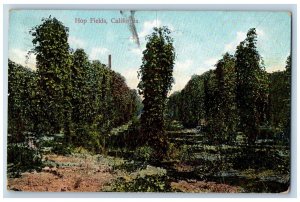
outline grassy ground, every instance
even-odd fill
[[[56,155],[51,152],[43,155],[42,164],[44,168],[30,172],[22,172],[20,178],[9,174],[7,190],[24,191],[39,191],[60,192],[64,191],[77,192],[160,192],[209,192],[226,193],[249,192],[262,193],[267,192],[278,193],[285,192],[289,187],[290,174],[289,169],[289,147],[282,145],[258,145],[250,146],[238,141],[233,144],[210,144],[205,134],[195,129],[185,129],[179,126],[168,132],[169,150],[165,160],[158,164],[151,161],[151,148],[140,147],[135,150],[129,150],[125,148],[111,148],[107,156],[92,154],[81,148],[77,148],[68,155]],[[127,127],[114,130],[114,135],[118,141],[119,131],[127,130]]]

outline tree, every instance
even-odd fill
[[[113,113],[113,119],[114,125],[121,125],[127,123],[132,117],[133,113],[131,110],[131,92],[125,81],[125,78],[120,74],[113,71],[112,74],[112,97],[113,97],[112,101],[113,106],[119,106],[114,108]]]
[[[168,100],[168,114],[171,119],[181,121],[185,127],[193,127],[202,126],[202,132],[206,132],[206,133],[211,141],[226,142],[230,142],[234,140],[236,132],[237,118],[237,110],[235,96],[235,85],[236,79],[235,64],[235,60],[233,56],[227,53],[216,63],[216,69],[207,71],[201,75],[193,75],[181,92],[176,92],[171,95]]]
[[[139,115],[141,108],[141,101],[136,91],[129,88],[123,76],[107,67],[98,60],[92,61],[88,61],[88,56],[83,49],[71,50],[68,43],[68,28],[55,18],[43,18],[41,24],[36,26],[31,29],[30,33],[33,37],[33,48],[28,54],[32,53],[36,55],[36,63],[37,71],[33,71],[16,64],[9,60],[9,133],[14,137],[13,141],[18,142],[24,141],[24,132],[33,132],[37,134],[48,135],[52,135],[55,133],[63,133],[65,138],[65,143],[69,145],[82,146],[94,151],[105,151],[106,138],[113,127],[117,127],[128,122],[133,118]]]
[[[91,66],[87,55],[83,49],[78,49],[72,54],[71,77],[71,95],[72,113],[71,118],[72,116],[72,123],[74,131],[72,135],[72,142],[73,144],[82,146],[83,141],[86,137],[86,124],[88,124],[92,115],[91,113],[93,109],[90,104],[91,104],[91,100],[89,100],[89,95],[91,87],[89,83],[90,81],[88,76]]]
[[[286,67],[285,71],[286,77],[286,84],[285,82],[286,90],[286,103],[285,101],[286,117],[285,127],[287,128],[288,137],[290,138],[290,134],[291,120],[291,98],[292,94],[291,90],[292,74],[291,76],[292,71],[291,66],[291,56],[289,55],[286,61]]]
[[[141,98],[138,94],[137,90],[133,89],[131,89],[130,92],[131,97],[130,100],[130,111],[132,118],[134,118],[138,117],[141,113],[143,107]]]
[[[25,140],[25,136],[24,132],[33,132],[35,127],[36,111],[35,95],[36,91],[36,73],[29,69],[28,69],[9,60],[8,63],[8,117],[8,132],[11,136],[10,140],[14,142],[21,142]]]
[[[205,119],[206,131],[210,140],[212,141],[217,137],[215,136],[219,134],[214,134],[218,131],[215,131],[216,127],[215,126],[215,114],[218,109],[217,103],[216,92],[217,87],[216,76],[213,70],[210,70],[204,74],[203,88],[204,90],[204,101],[203,105],[204,109],[204,115]]]
[[[161,28],[154,28],[154,32],[149,36],[147,37],[148,41],[146,46],[146,50],[143,51],[143,62],[139,72],[139,76],[141,80],[138,86],[140,93],[144,98],[143,102],[144,108],[141,116],[142,134],[147,144],[155,148],[157,157],[160,158],[166,153],[167,145],[164,129],[164,114],[167,96],[173,82],[173,77],[172,75],[174,66],[175,54],[172,38],[170,36],[170,31],[166,26]]]
[[[268,83],[267,75],[264,69],[261,56],[259,54],[256,47],[257,36],[255,28],[253,28],[248,31],[247,36],[245,40],[241,42],[237,48],[235,55],[236,61],[236,73],[237,77],[236,88],[236,94],[237,106],[239,113],[239,117],[240,121],[239,126],[240,130],[245,133],[248,139],[249,145],[254,143],[259,132],[259,127],[265,124],[266,120],[267,108],[267,103],[268,95],[267,91]]]
[[[85,111],[87,116],[84,125],[83,129],[85,139],[83,142],[84,146],[93,150],[105,152],[106,142],[106,136],[111,129],[112,125],[112,108],[119,106],[112,106],[111,101],[112,101],[111,92],[111,70],[99,61],[99,60],[91,61],[91,65],[87,71],[87,86],[88,88],[86,94],[87,105]]]
[[[37,63],[36,64],[37,68],[39,100],[40,111],[42,112],[42,120],[40,120],[43,124],[42,132],[58,133],[58,132],[63,131],[67,141],[69,144],[71,140],[70,137],[71,112],[70,91],[71,87],[70,76],[70,69],[71,61],[69,52],[68,35],[68,28],[55,18],[42,18],[43,23],[33,28],[30,32],[33,37],[32,43],[33,41],[34,48],[30,51],[35,54]]]
[[[181,98],[182,104],[180,104],[181,110],[179,110],[180,114],[180,119],[185,127],[195,127],[199,125],[201,125],[201,120],[203,120],[205,115],[204,114],[204,96],[205,98],[204,91],[204,81],[205,77],[204,75],[198,76],[200,75],[193,75],[185,87],[181,92]]]
[[[181,119],[180,120],[181,111],[180,111],[182,107],[181,104],[183,100],[181,98],[181,92],[179,91],[177,91],[173,93],[168,97],[167,108],[167,115],[170,120],[175,120],[180,121]]]
[[[270,121],[273,128],[277,131],[284,132],[285,137],[288,138],[290,137],[290,127],[291,105],[291,60],[290,56],[287,57],[285,71],[280,71],[274,72],[269,74],[270,83],[269,110]]]
[[[215,99],[214,108],[214,112],[211,113],[213,117],[214,132],[218,139],[222,141],[233,141],[236,130],[237,114],[236,110],[235,95],[235,84],[236,80],[235,67],[235,60],[233,56],[225,52],[222,59],[218,61],[216,65],[216,69],[214,70],[216,86],[216,89],[214,89],[214,101]]]
[[[278,128],[283,128],[285,124],[286,114],[287,110],[286,109],[286,103],[285,103],[287,96],[287,91],[286,93],[287,88],[285,84],[286,83],[286,79],[285,72],[283,71],[278,71],[269,74],[270,83],[269,110],[269,118],[272,125],[275,129]]]

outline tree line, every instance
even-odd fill
[[[165,27],[153,29],[153,33],[147,37],[146,49],[143,51],[142,64],[139,70],[139,93],[127,86],[124,77],[97,60],[91,61],[83,49],[72,50],[68,43],[68,28],[55,18],[43,18],[41,24],[33,27],[31,31],[33,47],[29,54],[36,54],[36,71],[28,69],[9,60],[8,132],[11,136],[10,141],[15,142],[22,142],[28,133],[42,135],[64,134],[64,143],[68,145],[81,146],[99,152],[105,150],[107,137],[111,129],[126,123],[133,119],[137,120],[128,130],[129,138],[139,145],[147,145],[155,149],[155,157],[161,160],[168,150],[168,143],[166,135],[166,122],[172,120],[180,121],[187,128],[200,126],[202,131],[206,132],[211,140],[219,142],[233,142],[239,133],[244,134],[247,138],[249,144],[253,144],[258,137],[283,133],[288,139],[290,127],[291,60],[288,56],[285,70],[272,73],[267,73],[261,56],[256,48],[257,36],[255,28],[248,30],[246,39],[238,45],[234,54],[225,53],[212,70],[207,71],[201,75],[194,75],[182,91],[173,93],[170,97],[167,96],[172,87],[175,56],[175,51],[169,29]],[[144,97],[142,101],[138,93]],[[135,118],[141,113],[140,119]]]
[[[168,99],[167,106],[167,117],[171,120],[176,120],[182,122],[185,127],[201,127],[201,130],[206,132],[212,141],[223,142],[234,142],[238,133],[245,134],[248,144],[253,144],[259,138],[269,138],[277,134],[281,134],[289,140],[290,132],[291,88],[291,60],[290,56],[287,58],[285,70],[271,73],[266,72],[262,56],[258,53],[256,45],[257,37],[255,27],[248,31],[246,39],[238,45],[234,54],[225,53],[221,59],[215,65],[215,69],[207,71],[201,75],[193,75],[182,91],[173,93]]]
[[[98,151],[105,148],[105,138],[112,128],[119,126],[126,123],[139,114],[141,106],[141,101],[136,91],[128,87],[123,76],[109,68],[98,60],[90,61],[87,55],[83,49],[72,50],[68,43],[68,37],[69,29],[56,19],[51,17],[42,19],[42,23],[32,28],[30,33],[33,37],[32,41],[34,48],[29,52],[36,55],[36,71],[24,67],[9,60],[8,65],[8,134],[10,134],[9,142],[22,142],[28,133],[41,136],[45,135],[64,134],[64,143],[70,145],[87,147],[92,150]]]

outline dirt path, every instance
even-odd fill
[[[178,190],[182,192],[197,193],[208,193],[212,192],[219,193],[238,193],[244,191],[239,187],[237,187],[224,184],[218,184],[214,182],[197,181],[191,182],[184,181],[180,181],[178,182],[173,182],[172,181],[171,186],[174,190]]]
[[[56,192],[68,191],[75,192],[97,192],[102,190],[103,186],[111,181],[114,177],[110,165],[102,164],[96,161],[91,157],[71,157],[52,155],[46,156],[47,161],[52,162],[58,166],[47,166],[43,168],[41,172],[23,173],[20,178],[12,178],[8,179],[8,190],[22,191],[37,192],[45,192],[43,191]]]
[[[74,155],[69,156],[53,155],[46,155],[43,160],[47,166],[44,167],[41,172],[24,172],[20,178],[8,178],[8,190],[16,191],[39,192],[96,192],[105,191],[105,188],[109,187],[112,181],[120,176],[127,179],[132,177],[136,174],[151,175],[152,172],[150,168],[155,169],[155,167],[149,166],[149,169],[144,169],[129,173],[125,171],[117,170],[113,170],[111,164],[125,163],[115,158],[107,158],[88,155],[80,155],[82,156]],[[188,192],[241,192],[238,188],[227,185],[210,182],[205,182],[195,181],[191,182],[183,181],[173,182],[172,181],[171,186],[175,191]]]

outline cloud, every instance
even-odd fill
[[[188,59],[183,61],[179,61],[175,63],[173,75],[175,82],[173,85],[171,92],[169,94],[174,93],[172,92],[177,91],[182,90],[190,79],[193,73],[193,66],[194,62],[190,59]],[[120,73],[125,77],[127,85],[131,88],[136,89],[139,82],[138,75],[138,68],[127,68],[123,70]]]
[[[151,21],[145,21],[143,25],[142,31],[138,33],[138,34],[141,39],[145,39],[146,36],[152,33],[154,27],[160,27],[164,25],[168,27],[169,28],[171,32],[175,31],[175,29],[173,25],[168,23],[162,23],[162,21],[160,20],[153,20]]]
[[[142,51],[142,49],[140,48],[134,48],[130,49],[130,51],[131,52],[137,56],[142,57],[143,56]]]
[[[70,47],[75,48],[73,49],[84,48],[86,44],[83,40],[82,40],[78,38],[70,36],[68,39],[68,41],[70,45]]]
[[[266,71],[270,73],[278,71],[283,71],[284,70],[284,66],[277,65],[273,65],[275,66],[266,67]]]
[[[28,59],[26,59],[26,54],[27,56],[28,51],[16,48],[13,48],[9,49],[9,59],[16,63],[29,68],[33,70],[36,70],[36,56],[32,54],[30,54]]]
[[[177,91],[182,90],[190,79],[192,75],[191,71],[193,68],[193,64],[194,64],[193,60],[189,59],[183,61],[179,61],[175,63],[174,72],[173,74],[175,82],[170,93],[172,93],[175,91]]]
[[[258,37],[262,37],[265,36],[265,32],[261,29],[256,29],[256,32]]]
[[[154,27],[160,27],[162,23],[160,20],[155,20],[151,21],[145,21],[143,25],[142,31],[138,33],[139,37],[142,39],[143,39],[148,35],[152,33]]]
[[[144,21],[142,29],[139,33],[138,31],[138,36],[140,40],[141,41],[145,41],[145,37],[153,32],[153,28],[156,27],[160,27],[164,25],[165,25],[172,31],[174,31],[175,30],[173,25],[171,24],[163,24],[161,20],[151,20],[149,21]],[[128,39],[132,42],[135,42],[134,38],[132,36]]]
[[[194,74],[201,75],[206,72],[208,71],[208,69],[204,67],[199,67],[201,68],[198,68],[196,73]]]
[[[180,72],[184,72],[190,69],[193,63],[193,60],[189,59],[188,59],[184,61],[179,61],[175,63],[175,70]]]
[[[235,51],[237,46],[238,46],[240,42],[246,39],[247,33],[245,32],[240,31],[236,33],[236,36],[234,40],[229,43],[225,45],[224,52],[229,52],[231,53]],[[256,29],[256,31],[258,38],[263,37],[265,37],[265,32],[261,29]]]
[[[127,85],[131,88],[133,89],[137,89],[137,86],[139,82],[139,80],[137,76],[138,76],[138,68],[130,68],[126,69],[122,71],[121,70],[121,74],[125,77]]]
[[[173,76],[174,76],[175,82],[170,93],[181,90],[185,87],[186,84],[190,79],[193,73],[192,74],[193,66],[194,62],[190,59],[185,60],[177,62],[175,64]],[[136,89],[139,82],[138,75],[138,68],[127,68],[120,72],[124,77],[125,77],[127,85],[131,88]]]
[[[272,73],[270,72],[280,71],[284,71],[286,66],[286,59],[288,56],[281,58],[270,58],[264,61],[265,62],[266,70],[267,72]]]
[[[224,52],[231,52],[231,53],[235,51],[237,46],[238,46],[238,44],[246,38],[246,34],[247,33],[243,32],[240,31],[236,33],[236,38],[232,41],[229,43],[225,45]]]
[[[110,51],[106,48],[102,47],[95,47],[93,48],[92,49],[90,55],[90,59],[93,60],[99,60],[100,57],[108,53]]]
[[[146,43],[145,37],[149,35],[153,32],[153,28],[162,26],[163,24],[161,20],[152,20],[148,21],[144,21],[142,29],[139,33],[138,31],[137,37],[139,38],[139,44],[140,44],[138,48],[135,48],[135,47],[128,50],[131,52],[135,55],[139,57],[143,56],[142,55],[142,51],[145,49]],[[132,43],[136,43],[136,41],[132,35],[130,38],[129,36],[129,41]],[[170,24],[166,24],[167,27],[172,31],[174,30],[174,26],[173,26]]]
[[[220,59],[216,57],[212,57],[207,59],[204,61],[204,66],[209,68],[214,66],[217,62],[217,61]]]

